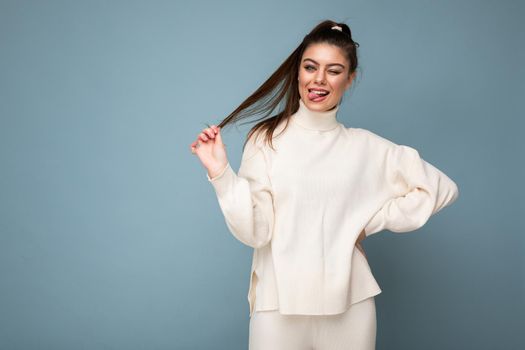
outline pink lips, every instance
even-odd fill
[[[329,93],[327,90],[321,89],[310,89],[308,94],[308,98],[312,101],[317,102],[323,101],[327,97]],[[326,95],[319,95],[311,91],[314,91],[312,90],[328,92],[327,93]]]

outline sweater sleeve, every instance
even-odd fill
[[[259,248],[269,243],[272,237],[274,217],[273,198],[271,185],[267,171],[267,162],[261,147],[253,143],[250,138],[244,149],[238,174],[234,172],[229,162],[219,174],[212,178],[206,173],[208,180],[213,186],[227,226],[232,234],[240,241],[246,245],[255,248]]]
[[[458,198],[459,193],[457,184],[441,171],[421,158],[417,150],[409,146],[394,144],[386,153],[384,166],[387,185],[393,194],[374,215],[365,226],[365,232],[367,236],[385,229],[395,232],[407,232],[415,230],[423,226],[431,216],[452,203]]]

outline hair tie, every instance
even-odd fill
[[[334,25],[336,26],[331,27],[331,29],[338,30],[342,32],[342,27],[338,25]]]

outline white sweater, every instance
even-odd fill
[[[367,236],[385,229],[395,232],[406,232],[416,230],[425,224],[431,216],[458,198],[458,187],[448,176],[420,157],[417,150],[405,145],[400,145],[362,128],[347,128],[336,119],[339,106],[330,111],[323,112],[311,111],[301,100],[299,109],[291,118],[291,122],[283,133],[278,135],[286,123],[281,123],[274,132],[274,150],[263,143],[263,134],[255,142],[253,136],[246,144],[238,173],[234,172],[229,163],[217,176],[208,179],[214,187],[227,227],[239,241],[254,248],[248,295],[251,316],[255,310],[278,310],[282,314],[325,315],[342,313],[352,304],[381,293],[366,258],[354,244],[363,228]]]

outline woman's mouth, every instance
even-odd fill
[[[320,102],[326,99],[326,97],[330,92],[326,90],[322,89],[318,89],[314,88],[315,89],[308,89],[309,92],[308,95],[309,100],[313,102]]]

